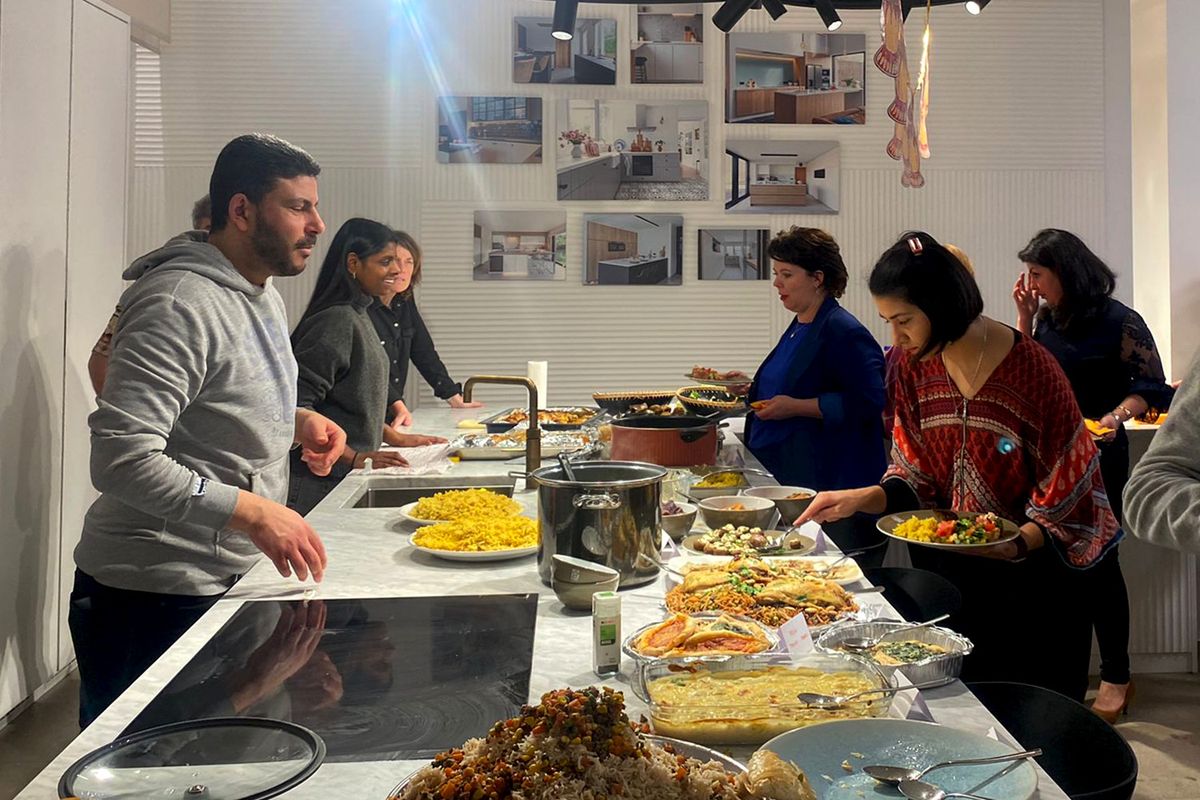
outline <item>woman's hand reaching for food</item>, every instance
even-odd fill
[[[875,513],[882,513],[886,505],[886,497],[881,486],[873,486],[858,489],[819,492],[805,511],[792,524],[798,526],[810,521],[821,523],[835,521],[846,518],[860,512]]]

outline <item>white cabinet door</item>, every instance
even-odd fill
[[[672,67],[672,45],[660,43],[650,43],[641,48],[648,51],[648,80],[652,82],[670,80]]]
[[[89,465],[90,445],[87,416],[96,406],[86,367],[91,349],[108,320],[122,289],[121,273],[125,265],[125,252],[129,93],[132,56],[129,20],[110,12],[107,7],[84,0],[73,0],[69,193],[67,209],[67,261],[65,394],[63,408],[63,486],[61,546],[61,597],[67,597],[74,578],[73,550],[80,536],[84,514],[97,494],[91,484]],[[66,621],[68,605],[64,602],[61,612],[60,658],[64,664],[73,657]]]
[[[698,82],[702,80],[702,64],[701,59],[702,45],[696,44],[673,45],[673,69],[675,81],[691,81]]]

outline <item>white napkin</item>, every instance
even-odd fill
[[[451,444],[436,444],[417,447],[398,448],[386,447],[380,449],[398,451],[407,460],[409,465],[405,467],[372,468],[371,474],[412,476],[442,474],[450,470],[452,463],[448,457],[452,449]],[[364,474],[364,469],[353,470],[353,474]]]

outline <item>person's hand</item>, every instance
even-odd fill
[[[1122,422],[1118,419],[1116,415],[1110,412],[1097,420],[1098,424],[1103,428],[1108,429],[1108,432],[1100,435],[1099,439],[1104,442],[1113,442],[1117,436],[1118,430],[1122,427]]]
[[[328,475],[333,465],[341,455],[346,443],[346,434],[338,425],[322,415],[309,409],[298,409],[296,415],[295,440],[301,445],[301,459],[315,475],[322,476]]]
[[[236,710],[242,712],[274,693],[276,689],[305,666],[313,657],[326,625],[327,611],[323,600],[313,600],[295,608],[290,604],[281,604],[281,613],[273,633],[249,657],[244,668],[236,677],[237,686],[231,698]]]
[[[753,412],[760,420],[779,420],[789,418],[797,415],[794,407],[795,399],[786,395],[777,395],[771,398],[757,401],[752,405]]]
[[[300,581],[305,581],[311,575],[316,582],[321,582],[327,563],[327,556],[321,539],[307,522],[294,510],[246,491],[241,490],[229,526],[246,533],[256,547],[273,562],[281,576],[288,578],[294,573]]]
[[[1037,289],[1027,282],[1026,272],[1022,272],[1017,279],[1012,290],[1012,297],[1017,309],[1019,327],[1025,328],[1026,324],[1030,325],[1039,308],[1041,296]]]
[[[417,434],[399,434],[396,438],[395,446],[404,447],[418,447],[439,444],[445,444],[448,440],[440,436]]]
[[[393,418],[390,424],[394,429],[410,426],[414,423],[411,413],[402,400],[397,400],[391,405],[390,409],[393,415]]]
[[[876,486],[863,489],[819,492],[802,514],[794,520],[793,525],[799,526],[809,521],[821,523],[840,520],[864,510],[870,500],[870,489],[874,488],[881,492]]]
[[[456,394],[447,400],[450,408],[460,409],[465,408],[471,409],[476,408],[482,408],[484,404],[478,401],[474,401],[468,402],[464,400],[461,394]]]
[[[355,454],[352,464],[353,468],[360,469],[365,468],[365,459],[371,458],[373,468],[404,467],[409,465],[408,461],[395,450],[379,450],[375,451],[361,451]]]

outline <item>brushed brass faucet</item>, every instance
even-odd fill
[[[541,466],[541,433],[538,417],[538,390],[533,380],[522,376],[502,376],[480,375],[469,377],[464,384],[462,393],[464,402],[471,402],[473,394],[473,387],[477,384],[490,384],[524,386],[528,393],[529,404],[525,451],[526,466],[525,471],[527,476]]]

